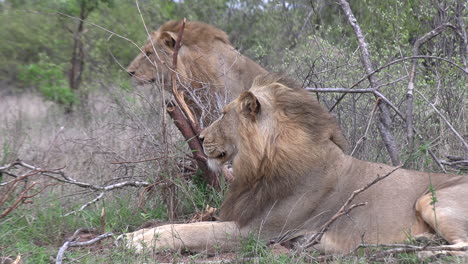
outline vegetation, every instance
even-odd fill
[[[272,71],[286,71],[309,88],[348,88],[364,77],[355,88],[368,88],[365,71],[361,63],[355,34],[340,6],[333,1],[317,0],[280,1],[242,0],[139,0],[139,11],[135,1],[41,0],[0,0],[0,139],[0,167],[20,159],[41,168],[60,169],[71,178],[98,186],[125,181],[140,181],[148,184],[137,188],[130,187],[106,192],[100,200],[80,211],[81,206],[97,197],[101,191],[56,182],[42,175],[30,175],[10,189],[12,176],[0,172],[0,214],[15,203],[15,199],[34,183],[26,194],[42,191],[36,196],[22,200],[18,207],[0,219],[0,256],[22,256],[24,263],[50,263],[67,238],[78,228],[90,228],[96,233],[112,232],[116,234],[135,230],[149,220],[168,221],[186,221],[209,206],[219,208],[227,183],[223,183],[220,191],[205,185],[191,162],[185,141],[161,110],[163,103],[158,87],[133,87],[124,68],[138,53],[138,48],[122,36],[141,46],[147,37],[140,15],[151,31],[169,19],[199,20],[215,25],[228,33],[233,44],[243,53]],[[386,1],[350,0],[350,5],[365,35],[374,69],[378,69],[396,60],[416,55],[420,56],[417,60],[404,59],[383,69],[374,75],[380,84],[379,91],[403,113],[407,112],[407,94],[413,62],[415,66],[413,113],[413,124],[418,131],[413,144],[409,144],[404,120],[391,109],[391,128],[401,160],[408,168],[441,172],[440,163],[453,163],[453,158],[467,160],[468,151],[444,121],[442,115],[464,139],[468,140],[467,85],[467,41],[468,8],[463,0],[390,0]],[[369,93],[349,93],[340,101],[340,93],[317,93],[317,98],[336,115],[350,144],[350,152],[357,158],[387,163],[391,161],[377,128],[378,120],[371,118],[376,99]],[[153,255],[139,256],[105,239],[95,246],[68,249],[64,261],[83,263],[121,263],[153,261]],[[311,259],[268,247],[253,237],[246,241],[237,256],[214,256],[240,262],[244,258],[259,258],[251,262],[277,263],[306,262]],[[169,254],[156,257],[157,261],[173,260],[198,261],[207,256]],[[339,262],[365,263],[370,250],[363,250],[348,258],[334,257]],[[413,48],[418,39],[447,22],[447,27],[421,44],[415,55]],[[421,263],[415,254],[391,255],[406,263]],[[454,173],[466,172],[466,167],[458,166],[444,168]],[[26,169],[18,167],[12,171],[18,176],[32,172]],[[438,110],[439,115],[417,92],[425,96]],[[434,205],[437,201],[437,190],[431,189]]]

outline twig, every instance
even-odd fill
[[[105,193],[103,192],[101,192],[96,198],[92,200],[81,206],[78,210],[70,212],[65,214],[64,217],[71,215],[84,210],[84,209],[92,204],[96,203],[98,201],[103,197]]]
[[[219,181],[218,177],[215,172],[210,171],[206,163],[207,158],[203,151],[202,145],[197,136],[188,123],[189,121],[184,118],[181,110],[176,106],[170,102],[168,104],[167,111],[168,113],[174,121],[174,123],[179,130],[184,136],[190,148],[193,152],[193,157],[195,160],[197,165],[203,173],[204,178],[207,180],[208,184],[214,187],[219,187]]]
[[[27,195],[27,194],[37,183],[34,182],[24,190],[15,201],[12,205],[7,208],[1,215],[0,213],[0,219],[4,218],[8,214],[19,206],[20,202],[25,202],[25,200],[33,197],[37,195],[42,192],[46,188],[56,184],[48,184],[44,186],[38,191],[32,194]]]
[[[440,60],[446,62],[455,67],[463,72],[463,73],[468,74],[468,69],[464,69],[463,67],[448,59],[436,56],[426,55],[417,55],[419,56],[415,56],[403,57],[390,62],[376,69],[370,73],[367,74],[348,88],[350,90],[356,87],[371,76],[391,66],[408,60],[421,59],[429,59]],[[346,95],[346,91],[335,103],[329,110],[330,112],[343,100]],[[379,88],[384,85],[378,85],[375,89]],[[365,89],[370,92],[371,89]],[[328,89],[332,89],[334,88],[330,88]],[[344,89],[346,88],[341,88]]]
[[[313,92],[332,93],[374,93],[375,91],[375,89],[362,89],[342,88],[316,88],[306,87],[303,89]]]
[[[178,34],[174,49],[173,58],[173,69],[171,73],[172,85],[172,92],[175,98],[177,103],[184,113],[189,120],[191,125],[194,130],[194,132],[199,133],[199,128],[197,129],[196,121],[191,111],[186,103],[184,99],[184,95],[183,91],[177,91],[177,69],[178,53],[180,49],[184,30],[185,28],[186,20],[184,17],[180,31]]]
[[[169,158],[174,158],[172,157],[154,157],[156,158],[151,158],[147,159],[132,161],[118,161],[110,162],[110,164],[124,164],[139,163],[143,163],[145,162],[159,160]]]
[[[413,56],[403,57],[390,62],[378,68],[367,74],[359,80],[353,84],[350,88],[354,88],[367,79],[371,76],[381,71],[386,68],[404,61],[418,59],[431,59],[440,60],[448,63],[455,67],[463,72],[463,73],[468,74],[468,70],[464,69],[463,67],[452,61],[448,59],[436,56],[428,55],[416,55],[418,56]]]
[[[458,137],[460,141],[463,145],[466,151],[468,151],[468,144],[463,138],[455,129],[445,117],[423,94],[417,90],[415,90],[417,94],[421,96],[426,102],[426,103],[430,105],[433,109],[444,121],[453,133]]]
[[[413,94],[416,71],[418,60],[414,58],[412,65],[409,75],[409,80],[407,90],[406,98],[407,102],[406,107],[406,127],[408,146],[408,153],[412,153],[414,145],[413,142],[414,135],[412,126],[413,122]],[[419,52],[420,47],[427,41],[443,32],[447,27],[454,28],[450,23],[447,23],[440,25],[431,31],[428,32],[418,39],[416,41],[414,45],[412,50],[413,56],[417,56]]]
[[[175,44],[173,56],[173,68],[171,73],[172,91],[173,94],[178,106],[177,106],[170,102],[167,103],[166,109],[168,113],[174,121],[175,124],[187,141],[190,148],[194,154],[195,159],[198,166],[201,170],[205,179],[207,180],[208,184],[214,187],[219,187],[219,180],[217,176],[214,172],[210,171],[206,163],[207,158],[203,151],[203,148],[198,136],[201,131],[200,127],[196,121],[191,111],[185,102],[183,91],[177,91],[177,69],[178,53],[180,49],[184,30],[186,22],[186,19],[184,18]]]
[[[375,112],[378,106],[379,102],[381,99],[382,98],[378,98],[375,103],[373,108],[371,112],[371,116],[370,117],[365,131],[363,136],[358,140],[355,146],[350,154],[350,156],[354,156],[353,155],[360,143],[361,143],[367,139],[367,135],[370,128],[370,126],[372,122]]]
[[[367,204],[367,202],[354,204],[348,207],[348,206],[354,199],[358,194],[366,190],[373,185],[389,176],[394,172],[402,167],[401,165],[394,168],[389,172],[383,176],[379,176],[371,182],[365,186],[359,189],[354,191],[348,199],[338,211],[335,215],[334,215],[326,222],[320,227],[318,232],[313,234],[306,239],[300,246],[299,250],[302,251],[307,248],[312,246],[318,244],[323,236],[328,230],[331,225],[340,217],[345,214],[347,214],[353,209],[357,207],[362,206]]]

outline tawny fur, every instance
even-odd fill
[[[361,161],[346,155],[343,151],[343,138],[333,117],[317,103],[312,94],[300,88],[292,82],[278,75],[269,74],[255,80],[252,87],[224,108],[223,115],[202,133],[205,151],[213,168],[218,168],[227,162],[232,162],[235,179],[229,188],[220,211],[221,222],[175,225],[127,234],[130,246],[141,247],[141,241],[160,249],[164,248],[197,250],[233,250],[239,243],[239,239],[253,233],[256,237],[266,240],[298,240],[304,236],[318,232],[320,227],[334,215],[355,190],[362,188],[375,179],[392,171],[394,167],[383,164]],[[399,169],[389,176],[358,195],[353,203],[367,203],[367,206],[358,207],[336,221],[324,235],[316,248],[328,253],[347,253],[361,243],[386,243],[402,242],[410,236],[437,232],[451,244],[468,245],[468,198],[468,176],[430,173]],[[431,184],[436,191],[438,202],[431,204],[432,198],[428,190]],[[204,236],[197,235],[206,232]]]
[[[210,25],[200,22],[188,21],[185,27],[179,52],[177,69],[179,89],[185,90],[187,100],[199,119],[203,113],[205,117],[202,121],[207,124],[214,120],[223,106],[234,99],[243,91],[249,89],[255,77],[266,72],[262,67],[238,52],[231,44],[226,33]],[[171,76],[175,41],[182,25],[182,21],[169,21],[164,24],[156,31],[151,33],[147,42],[142,48],[142,52],[132,61],[127,70],[134,78],[138,85],[151,82],[163,85],[167,90],[171,90]]]

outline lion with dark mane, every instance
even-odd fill
[[[186,23],[178,56],[177,77],[179,85],[186,92],[188,104],[192,107],[200,121],[210,122],[215,119],[211,115],[216,114],[226,104],[238,96],[241,92],[249,89],[255,77],[266,72],[262,67],[237,51],[230,42],[226,33],[218,28],[201,22],[191,21]],[[128,73],[133,77],[137,84],[156,83],[161,85],[168,90],[171,90],[171,81],[172,63],[176,40],[182,25],[182,21],[168,21],[157,30],[151,33],[147,42],[142,48],[140,52],[127,68]]]
[[[400,169],[386,165],[358,160],[343,153],[344,139],[334,118],[314,99],[313,95],[281,75],[267,74],[256,79],[249,91],[245,91],[235,100],[224,107],[222,116],[201,133],[210,167],[216,170],[226,163],[231,161],[236,178],[229,188],[220,210],[220,221],[188,224],[168,225],[127,234],[128,245],[141,250],[144,245],[157,248],[186,249],[193,251],[233,250],[241,238],[253,233],[257,237],[269,241],[299,240],[306,236],[319,232],[321,226],[335,214],[355,190],[362,188],[380,176],[392,173],[357,196],[352,203],[367,203],[354,209],[334,222],[315,248],[328,253],[347,253],[363,242],[373,244],[403,242],[407,237],[436,232],[454,246],[468,246],[468,177],[461,175],[438,174]],[[435,189],[438,201],[434,204],[429,186]]]

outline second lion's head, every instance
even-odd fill
[[[281,173],[282,168],[302,166],[304,157],[312,158],[320,155],[323,150],[320,146],[331,140],[343,150],[345,143],[338,126],[331,114],[316,101],[313,94],[300,87],[297,83],[282,75],[273,73],[257,77],[254,82],[251,89],[242,93],[237,99],[225,106],[222,116],[202,132],[201,137],[204,141],[204,150],[209,159],[208,165],[216,171],[225,163],[232,162],[236,178],[251,182],[260,177]]]

